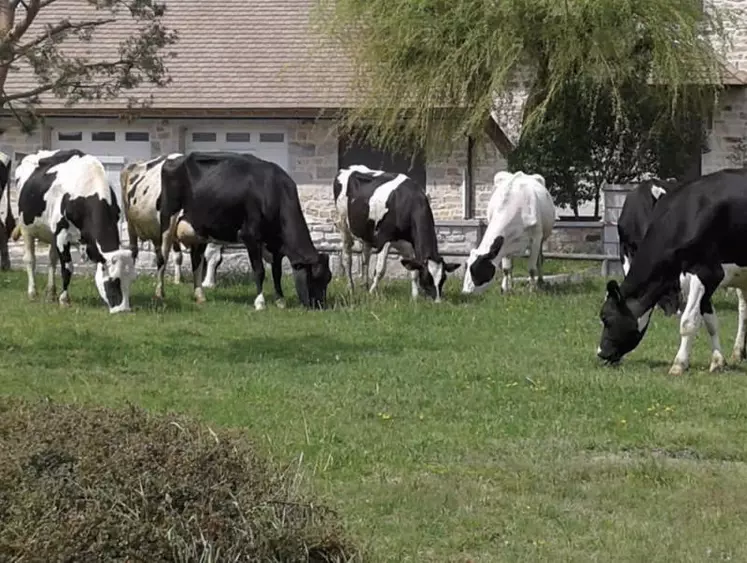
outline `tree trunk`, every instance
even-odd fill
[[[0,0],[0,91],[4,88],[8,73],[10,64],[4,61],[10,61],[11,54],[8,52],[11,46],[7,44],[6,39],[13,29],[15,11],[10,4],[10,0]]]
[[[594,216],[595,218],[599,218],[600,196],[601,191],[599,186],[596,186],[594,198]]]

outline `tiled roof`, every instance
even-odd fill
[[[320,37],[310,30],[309,17],[313,0],[223,0],[219,2],[203,0],[168,0],[165,24],[179,32],[180,40],[172,49],[178,56],[166,62],[174,82],[165,88],[143,88],[134,93],[138,95],[154,93],[153,108],[185,109],[230,109],[331,108],[343,106],[351,73],[346,58],[330,45],[323,45]],[[116,22],[100,27],[91,42],[84,44],[71,37],[64,44],[70,54],[88,56],[94,51],[112,57],[121,41],[131,36],[137,27],[128,14],[122,14]],[[72,22],[111,16],[107,10],[97,12],[82,0],[59,0],[41,12],[23,39],[32,39],[48,24],[54,25],[65,17]],[[33,74],[23,70],[11,73],[6,84],[6,92],[10,94],[38,86]],[[123,100],[82,103],[79,108],[122,108],[127,103]],[[62,108],[65,102],[45,94],[42,108]]]

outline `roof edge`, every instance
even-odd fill
[[[339,110],[335,108],[308,107],[286,108],[281,107],[275,108],[137,108],[133,109],[117,108],[86,108],[82,107],[66,108],[47,108],[39,107],[36,111],[39,116],[44,118],[65,117],[102,117],[128,119],[150,118],[154,119],[225,118],[263,118],[332,119],[338,114]],[[13,117],[12,113],[6,110],[0,110],[0,117]]]

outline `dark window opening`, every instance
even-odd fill
[[[283,143],[285,138],[283,133],[260,133],[260,143]]]
[[[116,133],[112,131],[107,131],[103,132],[92,132],[92,141],[97,142],[112,142],[116,140]]]
[[[192,132],[192,142],[197,143],[216,142],[217,138],[217,134],[209,132]]]
[[[251,139],[251,133],[229,132],[226,135],[226,142],[237,143],[249,143]]]
[[[82,141],[82,132],[70,132],[68,133],[58,132],[58,141]]]
[[[125,140],[131,142],[149,142],[149,132],[125,132]]]

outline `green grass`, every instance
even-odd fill
[[[603,282],[557,287],[533,295],[522,289],[502,297],[495,286],[486,295],[469,299],[460,295],[458,282],[449,280],[447,303],[410,303],[407,282],[384,284],[381,297],[356,296],[351,305],[338,279],[330,289],[335,308],[324,312],[301,311],[288,284],[289,309],[253,311],[254,285],[230,285],[207,292],[208,302],[200,308],[192,303],[188,282],[178,288],[169,283],[165,308],[152,306],[153,278],[143,277],[134,285],[134,315],[110,316],[95,297],[92,280],[74,276],[71,309],[26,300],[24,272],[0,273],[1,338],[0,393],[113,406],[131,401],[155,411],[178,410],[211,423],[243,428],[277,463],[300,462],[315,493],[341,513],[348,529],[373,561],[668,561],[747,560],[747,391],[746,366],[733,367],[718,375],[707,374],[710,346],[703,330],[696,343],[690,372],[678,380],[666,375],[678,344],[677,320],[656,313],[645,342],[616,369],[599,367],[595,355],[600,329],[597,313],[603,297]],[[736,322],[736,298],[720,291],[717,300],[725,354],[730,354]]]

